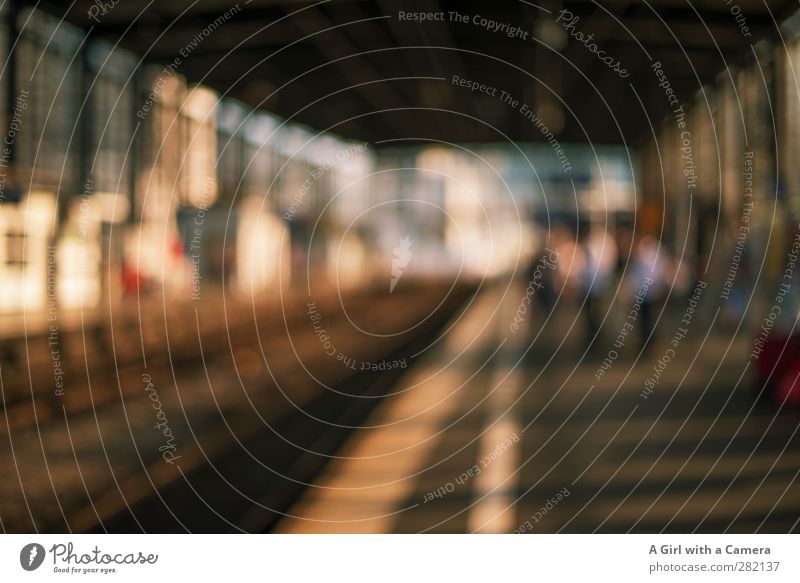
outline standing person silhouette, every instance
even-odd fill
[[[664,299],[666,288],[666,278],[669,265],[669,260],[666,249],[652,235],[644,235],[635,246],[634,254],[629,276],[627,289],[634,301],[640,301],[639,321],[642,352],[646,352],[656,337],[654,318],[655,307]]]
[[[585,294],[585,300],[584,307],[586,323],[586,346],[591,349],[595,339],[599,332],[603,300],[613,282],[617,259],[617,250],[616,243],[604,227],[593,228],[582,244],[586,258],[582,280]]]

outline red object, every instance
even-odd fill
[[[763,350],[756,362],[756,372],[759,384],[759,389],[763,387],[768,396],[777,404],[784,404],[788,406],[800,406],[800,336],[793,336],[771,337],[763,344]]]
[[[184,250],[183,245],[179,238],[174,237],[170,245],[170,252],[173,258],[178,259],[182,258],[184,255]]]
[[[795,407],[800,406],[800,358],[795,358],[787,369],[783,373],[779,379],[775,393],[775,401],[779,404],[783,404]]]
[[[122,271],[123,293],[127,295],[132,295],[144,290],[146,282],[143,276],[136,270],[127,264],[124,264]]]

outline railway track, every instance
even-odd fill
[[[228,307],[233,317],[196,310],[176,311],[163,320],[162,335],[142,331],[144,350],[124,352],[129,358],[118,357],[116,366],[100,366],[114,349],[95,355],[86,349],[86,379],[72,371],[63,402],[44,404],[49,388],[30,391],[12,405],[32,409],[32,420],[20,415],[11,427],[8,456],[21,462],[20,481],[28,486],[36,474],[37,492],[27,492],[36,510],[11,513],[20,524],[31,523],[36,530],[137,532],[142,531],[265,531],[286,510],[354,427],[406,369],[399,366],[385,371],[363,370],[363,363],[409,362],[471,291],[467,286],[426,285],[425,293],[387,295],[372,289],[356,290],[340,299],[335,293],[312,298],[336,353],[327,348],[308,313],[309,298],[299,295],[287,297],[282,305],[258,306],[247,314],[242,306]],[[178,461],[167,464],[158,453],[165,437],[152,427],[156,419],[143,378],[144,373],[168,421]],[[113,348],[120,344],[113,322],[102,333],[114,330]],[[0,516],[8,526],[8,509],[0,508]],[[46,406],[52,408],[48,416],[37,414]],[[47,512],[38,501],[51,499]],[[128,344],[138,340],[128,329]],[[30,456],[42,457],[37,465]]]

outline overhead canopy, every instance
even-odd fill
[[[470,0],[331,0],[314,3],[303,0],[213,0],[158,0],[150,2],[75,0],[67,12],[61,2],[38,5],[89,31],[90,36],[118,41],[148,62],[167,63],[180,59],[178,70],[192,82],[201,82],[249,104],[339,135],[382,145],[406,138],[453,142],[520,140],[545,142],[551,133],[561,142],[635,143],[670,111],[669,87],[680,104],[692,103],[697,92],[724,70],[754,61],[757,41],[783,42],[779,26],[798,6],[794,0],[571,0],[557,1],[500,0],[493,2]],[[418,22],[421,13],[428,13],[426,22]]]

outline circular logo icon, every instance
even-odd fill
[[[23,569],[27,571],[33,571],[40,567],[45,558],[45,550],[43,546],[37,543],[30,543],[23,547],[20,553],[20,563]]]

